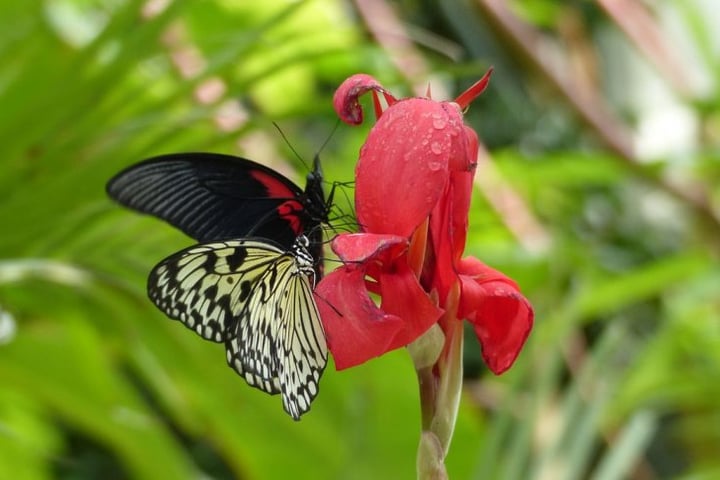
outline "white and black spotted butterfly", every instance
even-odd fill
[[[200,244],[175,253],[158,264],[149,275],[148,296],[169,317],[178,320],[207,340],[225,343],[228,364],[252,386],[272,394],[281,393],[284,410],[296,420],[307,411],[318,392],[318,382],[327,362],[327,346],[319,314],[312,293],[315,279],[314,260],[308,251],[309,239],[302,234],[296,240],[290,252],[269,240],[250,238]]]

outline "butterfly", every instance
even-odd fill
[[[327,362],[327,347],[323,328],[312,293],[315,278],[314,259],[308,251],[309,239],[301,234],[289,252],[265,239],[242,239],[196,245],[174,254],[159,263],[151,272],[148,283],[148,295],[158,308],[174,319],[178,320],[207,340],[225,343],[228,364],[252,386],[271,394],[281,393],[284,410],[297,421],[309,408],[318,391],[318,382]]]
[[[317,272],[321,276],[322,232],[320,224],[327,224],[333,199],[333,191],[326,200],[323,188],[323,178],[318,155],[314,160],[313,170],[308,174],[304,191],[283,175],[263,165],[241,157],[215,153],[193,152],[167,154],[151,158],[129,167],[114,176],[107,184],[107,194],[121,204],[140,212],[153,215],[171,224],[199,242],[203,242],[250,237],[269,238],[287,249],[291,249],[297,236],[304,234],[309,238]]]
[[[307,411],[318,392],[318,382],[327,362],[327,347],[322,325],[312,292],[315,280],[321,276],[321,223],[327,223],[333,196],[325,199],[319,160],[317,156],[304,191],[275,171],[244,158],[210,153],[178,153],[151,158],[124,170],[109,181],[107,188],[108,194],[123,205],[161,218],[201,242],[165,258],[153,269],[148,279],[148,296],[166,315],[179,321],[205,339],[225,344],[228,364],[252,386],[272,394],[281,393],[284,409],[296,420]]]

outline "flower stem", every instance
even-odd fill
[[[435,411],[437,395],[437,380],[434,375],[432,367],[426,367],[417,371],[420,393],[421,415],[421,423],[423,432],[430,430]]]
[[[417,464],[418,480],[445,479],[447,475],[444,465],[444,459],[447,454],[452,437],[457,416],[462,386],[462,372],[463,322],[457,319],[457,308],[459,297],[459,287],[455,286],[449,293],[445,312],[439,323],[444,331],[444,345],[435,365],[416,365],[419,384],[422,421],[422,433],[418,449]]]
[[[439,439],[432,433],[432,432],[426,431],[422,431],[418,450],[417,465],[418,480],[448,480],[448,475],[444,463],[444,457]]]
[[[463,325],[461,321],[455,320],[446,331],[446,348],[441,357],[437,367],[438,382],[434,413],[430,429],[437,435],[441,443],[444,454],[448,452],[453,433],[458,411],[462,387],[463,373],[462,357],[463,347]]]

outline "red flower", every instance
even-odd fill
[[[462,258],[466,240],[468,217],[478,143],[476,133],[463,123],[462,110],[487,86],[489,73],[454,102],[440,102],[425,98],[397,99],[384,90],[371,76],[356,75],[346,80],[335,93],[334,106],[340,117],[348,123],[359,124],[363,118],[358,96],[368,91],[373,92],[378,119],[361,150],[356,170],[356,210],[362,233],[339,235],[331,246],[345,265],[326,276],[316,288],[329,346],[338,369],[351,367],[393,349],[410,344],[437,322],[448,335],[459,318],[472,322],[482,346],[484,359],[492,371],[499,374],[511,366],[530,332],[533,318],[532,308],[512,280],[471,257]],[[389,106],[383,113],[379,106],[378,93],[383,95]],[[372,300],[371,293],[379,298],[379,306]]]

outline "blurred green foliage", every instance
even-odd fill
[[[0,3],[0,131],[3,153],[0,171],[0,479],[317,478],[412,478],[420,423],[416,378],[407,354],[401,350],[346,371],[327,370],[311,412],[296,424],[282,411],[280,400],[247,387],[225,364],[222,347],[202,341],[155,310],[145,296],[145,275],[158,260],[190,243],[188,239],[161,222],[120,209],[104,196],[105,181],[122,167],[159,153],[204,150],[240,154],[281,169],[300,181],[307,170],[272,126],[275,121],[306,163],[332,134],[322,154],[327,179],[348,182],[368,127],[338,126],[330,103],[335,86],[353,72],[371,73],[398,94],[408,94],[424,80],[411,78],[392,60],[399,55],[377,36],[378,18],[366,15],[370,6],[391,6],[429,72],[441,72],[433,86],[459,93],[493,64],[497,68],[489,89],[466,115],[490,151],[493,163],[481,164],[467,251],[515,277],[536,307],[537,326],[513,370],[498,378],[484,371],[474,336],[466,337],[466,392],[447,464],[451,478],[524,479],[720,478],[720,271],[718,267],[720,148],[719,17],[698,2],[655,2],[648,18],[689,81],[680,88],[645,43],[601,2],[514,2],[500,15],[494,1],[306,2],[48,0]],[[522,44],[522,31],[530,31],[564,63],[548,63]],[[581,112],[589,104],[592,112],[606,112],[615,133],[607,134]],[[629,133],[636,153],[627,156],[614,143],[617,129]],[[342,207],[351,210],[351,198],[340,198]]]

